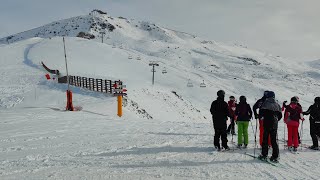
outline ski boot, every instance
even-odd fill
[[[263,156],[261,153],[258,157],[258,159],[266,161],[267,160],[267,156]]]
[[[226,147],[223,147],[225,151],[226,151],[230,150],[229,146],[224,146]]]
[[[242,147],[242,144],[238,144],[237,147],[239,149],[243,148]]]
[[[244,148],[247,148],[248,144],[244,144]]]
[[[278,158],[274,157],[270,157],[269,161],[270,159],[270,161],[275,163],[279,163]]]
[[[220,146],[215,146],[215,148],[217,151],[221,151],[221,150]]]
[[[313,145],[308,148],[314,150],[319,150],[319,147]]]

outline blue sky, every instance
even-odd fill
[[[320,7],[320,1],[316,0],[204,0],[98,0],[1,0],[0,13],[0,37],[4,37],[16,33],[30,29],[58,20],[80,15],[87,14],[93,9],[97,8],[108,12],[112,16],[122,16],[135,19],[151,21],[162,26],[191,33],[201,37],[205,39],[223,42],[231,44],[236,43],[248,46],[248,48],[260,50],[274,55],[278,55],[296,60],[311,60],[320,59],[320,19],[320,12],[317,7]]]

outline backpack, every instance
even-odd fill
[[[287,116],[287,121],[291,121],[291,120],[295,121],[299,121],[300,117],[301,118],[300,114],[298,110],[299,110],[299,107],[298,107],[295,109],[294,109],[290,106],[289,105],[286,109],[287,113],[286,118]]]

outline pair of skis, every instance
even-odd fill
[[[267,158],[266,160],[260,159],[256,156],[253,155],[246,152],[244,154],[248,156],[253,157],[255,159],[257,159],[261,161],[269,164],[273,166],[278,167],[281,165],[279,162],[273,162],[271,161]]]

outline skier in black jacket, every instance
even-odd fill
[[[264,131],[263,124],[263,120],[260,119],[258,113],[257,114],[257,109],[259,109],[259,111],[262,105],[265,101],[266,100],[266,96],[269,91],[264,91],[264,93],[263,97],[256,102],[253,106],[254,118],[255,116],[256,121],[259,120],[259,142],[261,147],[262,147],[263,135]],[[268,140],[269,138],[268,142],[268,145],[271,146],[271,140],[269,136]]]
[[[313,144],[313,145],[308,148],[315,150],[319,150],[318,139],[319,137],[320,139],[320,97],[316,97],[314,100],[314,104],[310,106],[306,112],[303,112],[303,115],[309,115],[310,113],[309,121],[310,119],[310,134],[312,138]]]
[[[230,117],[229,113],[228,104],[224,101],[225,93],[223,90],[219,90],[217,93],[217,100],[213,101],[211,105],[210,111],[212,115],[214,129],[215,131],[214,140],[214,144],[215,148],[219,151],[221,147],[220,146],[220,138],[221,136],[222,146],[225,150],[229,150],[229,148],[227,144],[228,140],[227,139],[227,122],[228,116]]]
[[[271,139],[271,143],[273,151],[271,156],[270,161],[277,162],[278,162],[279,153],[279,149],[277,141],[277,136],[278,122],[282,117],[282,113],[280,105],[275,101],[275,93],[271,91],[269,91],[266,95],[266,99],[264,103],[262,105],[259,110],[259,115],[260,117],[263,121],[264,132],[263,136],[262,149],[261,156],[260,154],[259,159],[263,159],[264,161],[267,157],[268,153],[268,138],[270,134]]]

